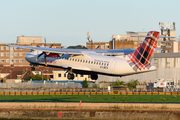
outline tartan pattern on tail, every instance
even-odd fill
[[[151,32],[147,32],[149,33],[146,35],[150,37],[146,37],[143,43],[132,53],[126,56],[128,56],[130,60],[129,62],[128,60],[129,65],[134,68],[132,69],[135,71],[137,71],[139,68],[139,70],[147,68],[149,68],[149,67],[151,64],[152,57],[154,53],[154,51],[156,47],[158,38],[159,38],[159,32],[153,31],[149,31]]]

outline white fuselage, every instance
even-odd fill
[[[106,56],[101,55],[94,52],[89,52],[91,53],[86,53],[83,55],[79,56],[72,56],[71,58],[69,54],[64,54],[63,56],[59,57],[46,57],[47,65],[51,66],[60,67],[66,69],[69,67],[75,70],[80,70],[90,72],[94,72],[111,75],[117,75],[122,76],[132,74],[137,74],[135,73],[150,71],[158,69],[155,67],[157,66],[152,66],[148,69],[146,68],[141,70],[135,71],[132,68],[128,63],[127,61],[130,59],[126,58],[123,58],[123,56],[118,57]],[[44,55],[42,55],[36,62],[36,57],[43,51],[35,51],[31,52],[28,52],[25,57],[27,61],[33,64],[45,65],[44,64]]]

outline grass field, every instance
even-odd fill
[[[25,95],[27,96],[19,95],[0,95],[0,101],[5,102],[79,102],[80,100],[83,102],[158,102],[175,103],[179,103],[180,101],[180,95]]]

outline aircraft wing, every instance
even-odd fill
[[[60,49],[56,48],[42,47],[36,47],[28,46],[14,45],[6,45],[10,47],[22,48],[36,50],[40,50],[44,52],[52,53],[67,54],[75,54],[80,55],[83,53],[78,49]]]
[[[44,52],[51,53],[66,54],[82,55],[84,54],[93,52],[98,54],[109,55],[122,55],[131,53],[136,49],[123,49],[109,50],[105,50],[97,49],[93,50],[85,49],[63,49],[57,48],[41,47],[35,47],[29,46],[13,45],[5,45],[11,47],[22,48],[36,50],[40,50]]]
[[[135,51],[135,49],[112,49],[108,50],[96,49],[91,50],[87,49],[63,49],[57,48],[41,47],[35,47],[29,46],[13,45],[5,45],[11,47],[22,48],[36,50],[40,50],[44,52],[51,53],[66,54],[81,55],[87,54],[89,53],[93,53],[91,52],[104,55],[110,55],[117,56],[126,55],[131,53]],[[155,48],[157,49],[155,50],[163,50],[161,49]]]

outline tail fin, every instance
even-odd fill
[[[143,43],[132,53],[127,56],[130,58],[129,64],[136,72],[139,68],[140,71],[143,67],[143,69],[150,67],[153,54],[154,54],[154,51],[156,47],[158,38],[159,38],[159,32],[155,31],[152,31],[148,32],[148,33]]]

